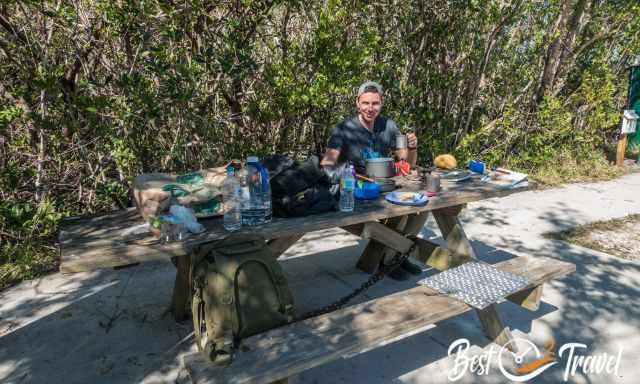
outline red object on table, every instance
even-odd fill
[[[410,172],[411,168],[409,163],[405,160],[400,160],[396,162],[395,163],[395,168],[396,176],[406,176],[410,174]]]

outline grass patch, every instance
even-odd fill
[[[53,244],[55,240],[51,239],[50,244],[44,243],[33,243],[29,241],[14,244],[8,243],[3,245],[0,249],[0,291],[22,281],[37,277],[49,272],[57,270],[58,266],[58,253],[57,249]]]
[[[604,155],[598,154],[586,159],[579,160],[567,154],[560,154],[554,161],[550,162],[549,166],[541,167],[530,172],[530,178],[539,184],[544,187],[554,187],[562,184],[580,182],[602,181],[616,178],[633,171],[631,167],[618,167],[608,161]]]
[[[557,233],[547,234],[546,237],[565,241],[602,252],[630,260],[640,260],[640,214],[633,214],[622,218],[596,222],[581,226]]]
[[[23,280],[31,279],[57,269],[59,256],[55,242],[56,233],[55,228],[63,214],[58,212],[55,205],[51,200],[45,198],[37,205],[22,201],[8,199],[0,201],[0,291]]]

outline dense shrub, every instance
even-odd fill
[[[356,86],[366,79],[376,79],[386,87],[386,111],[404,130],[415,129],[421,141],[421,162],[428,162],[434,152],[455,152],[462,162],[477,156],[494,165],[505,164],[534,172],[563,158],[592,161],[604,143],[613,139],[626,94],[627,64],[640,50],[640,7],[636,1],[567,0],[457,1],[250,0],[204,1],[20,1],[10,0],[0,3],[0,230],[0,284],[50,268],[53,231],[60,216],[105,211],[130,205],[129,184],[133,175],[150,171],[184,171],[220,163],[225,159],[279,152],[299,156],[322,153],[332,125],[352,112]]]

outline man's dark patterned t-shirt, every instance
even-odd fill
[[[339,164],[343,164],[348,161],[351,162],[359,173],[363,173],[365,166],[365,159],[375,153],[379,154],[380,157],[391,157],[393,149],[395,151],[395,136],[400,133],[399,129],[392,119],[380,116],[376,118],[372,132],[362,125],[356,115],[343,121],[335,126],[328,143],[328,148],[339,150],[340,154],[338,161]]]

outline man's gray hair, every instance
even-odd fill
[[[378,93],[383,96],[383,87],[379,83],[372,81],[366,81],[359,86],[357,96],[358,97],[365,93],[370,92]]]

